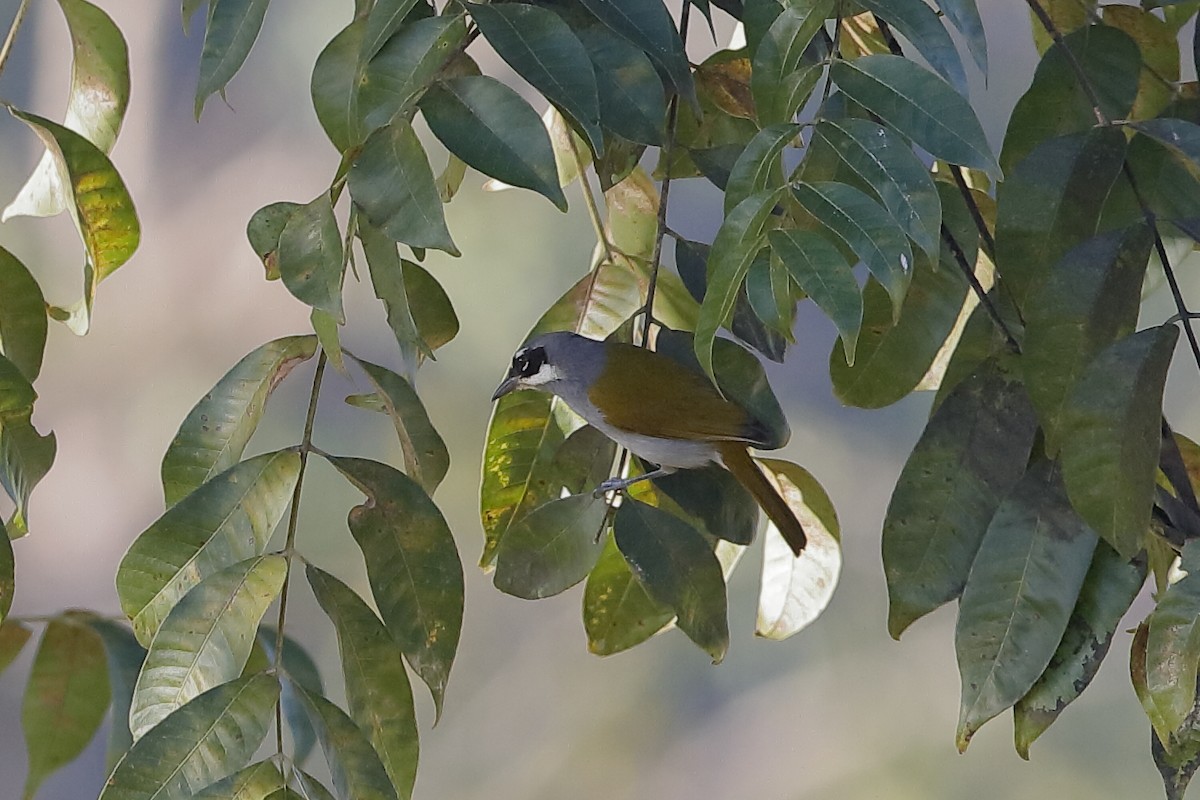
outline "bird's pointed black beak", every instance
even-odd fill
[[[494,392],[491,399],[494,402],[503,396],[518,388],[518,377],[511,376],[506,378]]]

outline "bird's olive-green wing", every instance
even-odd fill
[[[665,356],[635,346],[610,344],[604,369],[589,391],[589,398],[601,411],[608,423],[622,430],[642,435],[689,440],[735,440],[753,442],[759,439],[759,426],[742,407],[724,398],[704,376]]]

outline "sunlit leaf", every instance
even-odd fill
[[[342,283],[344,268],[342,237],[328,194],[322,194],[311,202],[296,209],[289,218],[280,236],[277,254],[277,262],[283,283],[293,295],[307,305],[324,310],[341,323],[346,320],[342,306]]]
[[[755,634],[769,639],[780,640],[790,637],[812,623],[825,609],[837,585],[842,563],[839,522],[833,505],[823,488],[807,470],[786,461],[763,459],[758,462],[764,466],[790,508],[803,525],[808,541],[798,558],[771,522],[768,526],[764,549],[762,574]]]
[[[722,112],[732,117],[750,120],[755,118],[754,102],[750,87],[751,63],[743,54],[732,51],[719,51],[695,68],[695,80],[701,96],[712,102]]]
[[[1084,519],[1127,560],[1137,553],[1149,528],[1159,450],[1159,438],[1164,384],[1179,331],[1173,325],[1148,329],[1119,340],[1102,350],[1080,375],[1064,404],[1061,421],[1063,478],[1072,503]]]
[[[405,24],[385,42],[364,66],[358,84],[358,110],[368,131],[391,123],[399,116],[410,122],[420,97],[457,50],[467,31],[467,23],[463,14],[445,14]],[[368,24],[372,25],[380,6],[372,11]]]
[[[601,498],[594,498],[590,491],[545,503],[520,519],[507,533],[500,543],[496,555],[495,586],[502,592],[527,599],[538,599],[560,593],[583,580],[595,564],[602,547],[603,523],[608,511],[608,504]]]
[[[9,107],[10,113],[27,124],[43,143],[54,160],[57,180],[69,193],[68,209],[82,238],[87,255],[84,271],[83,318],[78,327],[86,332],[97,285],[132,257],[140,241],[140,227],[132,200],[121,178],[104,152],[81,135],[55,122]],[[1,222],[16,213],[11,204],[0,218]]]
[[[1091,682],[1108,651],[1117,628],[1145,581],[1147,573],[1145,560],[1126,561],[1102,541],[1097,547],[1062,640],[1044,673],[1029,691],[1014,707],[1015,742],[1018,753],[1027,758],[1030,745]]]
[[[751,84],[759,124],[763,126],[790,121],[821,74],[821,68],[813,66],[802,67],[802,55],[835,6],[832,0],[816,0],[811,2],[786,6],[776,17],[754,50]]]
[[[568,205],[557,180],[557,170],[549,137],[536,112],[513,90],[492,78],[484,76],[463,76],[434,84],[421,99],[420,107],[431,130],[446,147],[465,162],[481,172],[511,185],[531,189],[543,195],[564,212]]]
[[[384,767],[366,735],[344,711],[328,700],[301,687],[296,687],[306,702],[332,777],[338,800],[396,800],[397,794]]]
[[[127,44],[119,29],[105,12],[85,0],[59,0],[59,5],[66,19],[72,42],[72,76],[63,126],[80,134],[104,153],[110,152],[120,130],[129,98],[130,82]],[[3,219],[18,215],[53,216],[69,209],[72,204],[72,194],[62,181],[54,154],[48,150],[16,197],[4,212]]]
[[[191,796],[193,800],[264,800],[286,785],[278,767],[271,761],[261,761],[244,768],[208,786],[198,793]]]
[[[1027,386],[1045,434],[1048,454],[1057,453],[1064,406],[1075,382],[1096,355],[1115,340],[1133,331],[1137,319],[1143,282],[1154,237],[1144,224],[1088,239],[1065,254],[1028,298],[1025,309],[1025,353],[1020,361]]]
[[[107,781],[99,800],[158,800],[191,795],[241,769],[251,758],[268,731],[279,694],[279,685],[276,676],[260,673],[240,678],[209,690],[169,716],[158,725],[154,735],[141,738],[117,765]]]
[[[214,93],[219,93],[224,98],[225,86],[240,69],[258,37],[270,0],[209,0],[207,21],[194,109],[195,118],[199,119],[206,100]]]
[[[349,189],[356,204],[371,222],[391,239],[411,246],[441,249],[453,255],[460,255],[445,224],[442,204],[425,151],[410,123],[399,119],[369,136],[349,173]]]
[[[679,94],[695,107],[697,102],[689,63],[678,31],[666,8],[662,3],[639,0],[581,0],[581,4],[607,26],[639,47],[669,79]]]
[[[675,612],[681,630],[718,663],[724,658],[729,639],[726,603],[726,588],[720,565],[703,536],[686,522],[664,511],[628,498],[615,516],[614,529],[617,546],[649,595]]]
[[[314,355],[317,341],[313,336],[292,336],[268,342],[246,355],[207,392],[188,414],[165,453],[161,469],[166,505],[172,506],[214,476],[238,463],[249,440],[256,430],[271,392],[298,365]]]
[[[1174,99],[1172,87],[1180,81],[1180,50],[1177,31],[1149,10],[1141,8],[1106,5],[1103,10],[1103,20],[1106,26],[1117,28],[1127,34],[1137,46],[1141,62],[1136,99],[1130,112],[1130,119],[1144,119],[1155,117]],[[1093,80],[1104,81],[1105,77],[1097,75]]]
[[[147,646],[163,620],[178,601],[204,578],[236,563],[261,554],[290,500],[299,472],[299,455],[293,451],[281,451],[257,456],[220,473],[171,508],[134,540],[117,570],[116,585],[123,612],[131,619],[138,641]]]
[[[603,26],[595,25],[575,31],[591,59],[597,87],[600,116],[603,126],[630,141],[650,145],[662,145],[667,112],[662,81],[651,62],[642,51],[628,40]]]
[[[68,615],[51,620],[47,625],[36,654],[22,706],[22,725],[29,757],[29,766],[23,796],[28,800],[34,796],[45,778],[77,757],[95,734],[109,706],[110,693],[104,647],[100,637],[82,622]]]
[[[135,689],[130,714],[130,729],[136,741],[171,713],[205,691],[235,678],[240,674],[249,656],[260,620],[281,589],[287,570],[287,561],[282,555],[252,557],[207,577],[185,595],[162,622],[151,643]]]
[[[442,481],[449,467],[450,459],[446,445],[430,421],[424,406],[412,386],[400,376],[387,369],[351,356],[361,367],[383,403],[385,411],[391,418],[399,438],[407,474],[425,488],[431,494]]]
[[[387,465],[363,459],[330,456],[329,462],[367,496],[367,502],[350,510],[349,527],[364,556],[375,602],[383,619],[413,669],[430,688],[439,717],[445,688],[461,631],[463,607],[463,574],[455,542],[441,513],[417,482]]]
[[[146,654],[129,628],[121,623],[91,615],[81,617],[83,621],[102,638],[105,650],[112,701],[106,762],[109,771],[132,745],[133,741],[128,722],[134,687]]]
[[[351,716],[370,740],[400,798],[409,798],[415,780],[419,747],[412,693],[400,652],[385,626],[356,593],[331,575],[308,564],[306,574],[320,605],[333,624],[337,635],[347,690],[347,703]]]
[[[652,599],[641,582],[635,577],[612,537],[605,537],[606,541],[600,559],[589,574],[584,594],[583,619],[588,638],[588,650],[597,655],[611,655],[628,649],[648,639],[671,622],[675,615],[670,608]]]
[[[969,103],[942,79],[910,60],[894,55],[881,54],[861,57],[852,61],[838,60],[830,67],[833,79],[845,94],[876,114],[929,153],[952,163],[979,169],[995,178],[1000,176],[1000,170],[977,118]]]
[[[962,684],[962,697],[956,743],[962,752],[979,727],[1023,697],[1045,670],[1060,643],[1084,581],[1098,537],[1071,508],[1054,465],[1044,461],[1033,466],[1000,505],[985,534],[961,597],[955,644]]]

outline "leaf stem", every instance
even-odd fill
[[[326,353],[322,349],[317,360],[301,443],[299,449],[300,462],[297,479],[290,507],[284,551],[288,566],[281,590],[275,642],[274,667],[277,675],[281,673],[284,642],[284,633],[295,540],[298,525],[300,501],[306,469],[308,455],[313,449],[312,436],[323,376],[327,360]],[[277,754],[283,756],[282,703],[276,702],[276,734]]]
[[[2,73],[15,41],[18,32],[24,20],[29,4],[29,0],[21,0],[21,1],[9,30],[3,43],[0,47],[0,73]]]
[[[614,250],[605,233],[603,225],[587,174],[587,167],[579,150],[573,131],[568,131],[567,136],[568,145],[579,174],[580,185],[586,208],[598,242],[604,250],[606,262],[615,263]]]

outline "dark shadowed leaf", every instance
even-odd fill
[[[1064,405],[1077,378],[1082,374],[1093,358],[1113,341],[1132,332],[1138,316],[1143,281],[1153,241],[1150,231],[1144,224],[1088,239],[1065,254],[1028,298],[1025,310],[1025,356],[1020,360],[1025,380],[1046,438],[1048,454],[1057,453]]]
[[[817,0],[813,2],[786,6],[775,18],[754,50],[751,84],[759,124],[765,126],[790,121],[816,83],[822,71],[817,65],[802,66],[802,58],[805,50],[834,8],[833,0]]]
[[[327,136],[338,150],[343,152],[360,143],[365,135],[359,113],[357,89],[361,74],[359,56],[362,45],[366,21],[358,17],[333,37],[318,56],[311,75],[310,91],[316,116]]]
[[[932,155],[955,164],[982,170],[993,177],[999,177],[1000,170],[977,118],[969,103],[942,79],[912,61],[898,56],[880,54],[865,56],[851,61],[837,60],[831,68],[832,78],[846,95],[887,121],[896,129]]]
[[[367,737],[344,711],[328,700],[301,687],[296,687],[305,700],[329,767],[338,800],[396,800],[397,794],[383,765]]]
[[[1151,328],[1118,340],[1100,352],[1080,375],[1066,401],[1061,418],[1063,478],[1073,505],[1088,523],[1126,559],[1136,555],[1149,528],[1155,478],[1159,456],[1159,438],[1164,384],[1179,330],[1173,326]]]
[[[284,779],[277,766],[271,761],[261,761],[247,767],[212,784],[196,794],[192,795],[192,800],[265,800],[284,787]]]
[[[944,17],[962,36],[972,57],[980,71],[986,75],[988,71],[987,42],[981,18],[975,0],[935,0]]]
[[[1001,504],[988,527],[961,597],[955,644],[962,684],[962,695],[957,737],[958,750],[963,751],[980,726],[1021,699],[1045,670],[1060,643],[1077,600],[1098,541],[1096,535],[1071,508],[1054,465],[1044,461],[1032,467]]]
[[[662,3],[639,0],[581,0],[581,4],[607,26],[642,49],[661,71],[665,73],[679,94],[695,108],[697,101],[690,66],[680,36],[668,11]]]
[[[662,145],[667,111],[662,81],[653,65],[642,51],[628,40],[603,26],[593,25],[576,31],[592,63],[598,94],[600,119],[603,126],[629,141],[649,145]]]
[[[243,677],[210,690],[170,715],[157,726],[154,735],[141,738],[117,765],[107,781],[99,800],[158,800],[191,795],[239,770],[248,763],[270,727],[279,693],[279,685],[276,676],[260,673]]]
[[[892,27],[912,44],[923,59],[927,62],[963,96],[968,96],[966,73],[953,41],[938,15],[922,0],[859,0],[862,6]]]
[[[330,195],[323,193],[311,202],[296,209],[288,219],[280,236],[277,254],[277,262],[283,283],[293,295],[307,305],[323,310],[344,325],[345,317],[342,306],[342,283],[345,264],[343,256],[342,236],[333,212]]]
[[[110,694],[104,646],[100,637],[81,620],[67,615],[52,619],[47,625],[36,654],[22,705],[22,725],[29,757],[29,765],[23,797],[31,800],[46,777],[76,758],[94,736],[109,706]]]
[[[596,565],[589,574],[583,598],[583,618],[590,652],[603,656],[621,652],[643,642],[665,627],[676,616],[670,608],[652,599],[641,582],[635,577],[612,537],[607,537],[604,549]]]
[[[110,771],[133,743],[129,725],[129,713],[135,684],[145,658],[146,653],[129,628],[122,624],[95,616],[87,616],[84,620],[102,639],[106,655],[112,701],[106,763]]]
[[[270,393],[297,365],[314,356],[317,340],[312,336],[292,336],[268,342],[245,356],[206,393],[188,414],[164,455],[161,469],[166,505],[172,506],[214,476],[238,463],[249,440],[257,428]]]
[[[264,454],[240,463],[216,476],[172,507],[132,542],[117,571],[116,584],[122,610],[131,620],[139,642],[147,646],[166,615],[188,591],[206,577],[246,559],[261,554],[290,501],[299,470],[299,455],[292,450]]]
[[[637,501],[627,498],[615,517],[614,529],[617,545],[633,572],[651,597],[675,611],[680,629],[718,663],[722,660],[728,647],[728,631],[725,583],[720,564],[703,535],[689,524],[669,513]]]
[[[432,494],[444,477],[449,467],[449,454],[444,441],[433,426],[417,393],[405,379],[387,369],[351,356],[361,367],[375,390],[375,395],[381,402],[384,410],[392,420],[399,439],[407,474]]]
[[[990,361],[956,387],[931,417],[899,477],[883,522],[882,552],[889,595],[888,631],[896,639],[917,619],[961,595],[983,537],[999,505],[1025,471],[1036,430],[1036,419],[1023,385]]]
[[[493,78],[482,76],[463,76],[434,84],[421,100],[420,107],[431,130],[450,151],[480,172],[511,185],[531,189],[543,195],[564,212],[568,206],[558,182],[557,169],[549,137],[537,113],[513,90]]]
[[[834,323],[838,330],[847,364],[853,365],[855,359],[856,345],[863,318],[862,294],[851,268],[838,248],[824,236],[816,232],[793,229],[769,232],[769,240],[773,251],[780,259],[796,283]]]
[[[135,688],[129,717],[130,729],[136,741],[166,717],[195,697],[240,675],[250,654],[260,620],[281,589],[287,570],[287,561],[282,555],[252,557],[205,578],[184,596],[166,617],[153,638]]]
[[[36,380],[41,368],[47,333],[47,318],[45,301],[40,288],[25,266],[8,251],[0,246],[0,285],[5,289],[0,295],[0,352],[17,367],[29,382]]]
[[[206,99],[214,93],[220,93],[223,99],[226,85],[242,66],[260,32],[269,0],[210,0],[194,109],[195,117],[199,119]]]
[[[59,5],[66,19],[72,42],[72,75],[64,126],[80,134],[105,153],[110,153],[122,124],[129,97],[130,81],[127,45],[119,29],[104,11],[85,0],[60,0]],[[47,151],[26,183],[4,213],[4,220],[16,215],[52,216],[71,208],[72,198],[69,189],[63,185],[52,152]]]
[[[392,124],[374,131],[367,139],[349,172],[348,185],[354,201],[370,222],[391,239],[411,246],[440,249],[453,255],[460,255],[445,224],[443,207],[425,151],[410,123],[398,118]]]
[[[358,458],[330,457],[329,462],[368,497],[367,502],[351,509],[348,520],[351,532],[364,555],[375,602],[388,628],[410,664],[430,688],[439,717],[445,688],[461,631],[463,607],[463,574],[455,542],[441,513],[417,482],[385,464]]]
[[[419,98],[455,53],[467,30],[466,18],[460,14],[445,14],[415,21],[403,25],[364,66],[358,85],[358,111],[368,131],[391,123],[398,115],[411,122]],[[375,17],[380,7],[376,6],[371,16]]]
[[[1118,625],[1145,582],[1147,571],[1145,558],[1126,562],[1105,542],[1099,542],[1062,640],[1044,673],[1029,691],[1014,707],[1014,736],[1017,752],[1027,759],[1030,745],[1053,723],[1068,704],[1078,697],[1090,683],[1107,653]]]
[[[609,507],[603,498],[595,498],[588,492],[547,502],[525,515],[510,528],[497,549],[494,584],[500,591],[526,599],[538,599],[558,594],[583,580],[595,564],[602,547],[603,524]]]
[[[358,595],[335,577],[309,564],[306,574],[319,603],[333,624],[337,635],[347,690],[347,703],[351,716],[372,743],[399,797],[410,798],[416,775],[419,743],[411,689],[400,651],[382,622]]]

